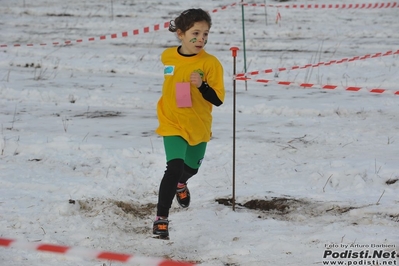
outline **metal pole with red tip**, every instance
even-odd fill
[[[234,212],[235,210],[235,167],[236,153],[235,155],[236,146],[235,141],[236,143],[236,76],[236,61],[237,51],[240,49],[237,47],[231,47],[230,50],[232,51],[233,63],[233,150],[232,179],[232,187],[233,185],[232,192],[232,208]]]

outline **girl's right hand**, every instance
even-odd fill
[[[201,75],[197,72],[192,72],[190,76],[190,83],[192,84],[198,88],[202,85],[202,80]]]

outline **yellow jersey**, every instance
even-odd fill
[[[213,105],[205,99],[197,87],[190,83],[191,107],[178,107],[176,97],[176,84],[183,82],[190,82],[190,74],[197,71],[202,77],[203,82],[206,82],[215,92],[220,101],[224,102],[225,93],[223,75],[223,67],[217,58],[202,49],[198,54],[191,56],[184,56],[178,53],[178,47],[172,47],[166,49],[161,56],[161,60],[164,66],[164,80],[162,94],[157,105],[157,113],[159,125],[155,132],[162,136],[180,136],[186,140],[189,145],[193,146],[203,142],[207,142],[211,139],[212,113]]]

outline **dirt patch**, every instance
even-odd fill
[[[122,113],[118,111],[93,111],[91,112],[86,112],[82,114],[75,115],[75,117],[79,117],[94,118],[102,118],[117,117],[121,117],[122,115]]]
[[[266,211],[277,211],[282,213],[287,212],[290,210],[290,206],[301,203],[300,201],[294,199],[282,198],[274,198],[270,200],[256,200],[258,199],[248,201],[241,206],[243,206],[249,209],[259,210]]]
[[[296,209],[302,205],[307,205],[308,203],[306,201],[282,197],[282,198],[277,197],[267,200],[259,199],[255,199],[248,201],[244,203],[237,203],[238,206],[247,208],[247,209],[264,211],[271,212],[269,211],[277,212],[282,214],[287,213],[295,209]],[[228,198],[221,198],[215,200],[220,204],[228,206],[232,206],[232,200]]]
[[[125,216],[134,217],[139,219],[143,219],[147,218],[152,215],[155,209],[156,205],[152,203],[142,204],[137,204],[133,202],[118,201],[110,199],[101,200],[103,199],[90,198],[92,199],[80,200],[69,200],[69,203],[72,204],[78,203],[80,207],[80,211],[87,216],[92,217],[99,215],[101,213],[105,213],[110,212],[116,214],[120,216]]]
[[[399,182],[399,178],[395,178],[397,179],[390,179],[386,181],[386,184],[389,185],[395,184],[398,180]]]
[[[52,16],[61,17],[71,17],[75,16],[73,14],[65,13],[61,13],[57,14],[53,13],[47,13],[46,16],[54,17]]]
[[[373,217],[379,217],[397,222],[399,219],[399,215],[379,212],[371,208],[376,204],[371,204],[359,206],[355,206],[345,205],[341,203],[333,202],[316,202],[309,199],[297,199],[286,197],[275,197],[268,199],[252,199],[243,203],[236,202],[236,206],[239,211],[245,209],[253,211],[258,214],[258,218],[268,218],[280,220],[301,221],[305,219],[309,219],[324,216],[331,220],[339,220],[341,216],[348,213],[353,210],[360,209],[364,209],[359,214],[362,218],[370,216]],[[220,198],[215,201],[226,206],[232,206],[232,198]],[[359,224],[358,218],[354,215],[352,224],[356,225]]]
[[[128,214],[132,214],[132,215],[141,219],[143,219],[151,215],[154,210],[156,206],[156,204],[150,203],[143,205],[136,205],[130,202],[116,201],[114,201],[114,204],[121,209],[124,213]]]
[[[132,201],[123,201],[111,199],[89,198],[90,199],[76,200],[70,199],[69,204],[79,205],[78,211],[82,216],[91,221],[96,230],[107,232],[110,230],[114,233],[117,228],[119,233],[138,234],[149,234],[151,229],[152,219],[155,215],[156,205],[152,203],[142,204]]]

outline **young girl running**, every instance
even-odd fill
[[[176,47],[168,48],[161,54],[161,60],[164,66],[164,80],[162,93],[157,106],[159,125],[156,132],[163,137],[167,165],[159,189],[157,209],[157,216],[153,226],[153,234],[166,239],[169,235],[168,227],[169,223],[168,218],[170,209],[175,196],[178,203],[182,208],[187,208],[190,203],[190,193],[186,182],[197,173],[204,157],[207,143],[211,138],[212,112],[213,105],[219,106],[223,103],[225,95],[222,66],[216,57],[208,53],[204,50],[212,23],[210,15],[202,9],[188,9],[170,22],[169,31],[175,32],[182,45]]]

